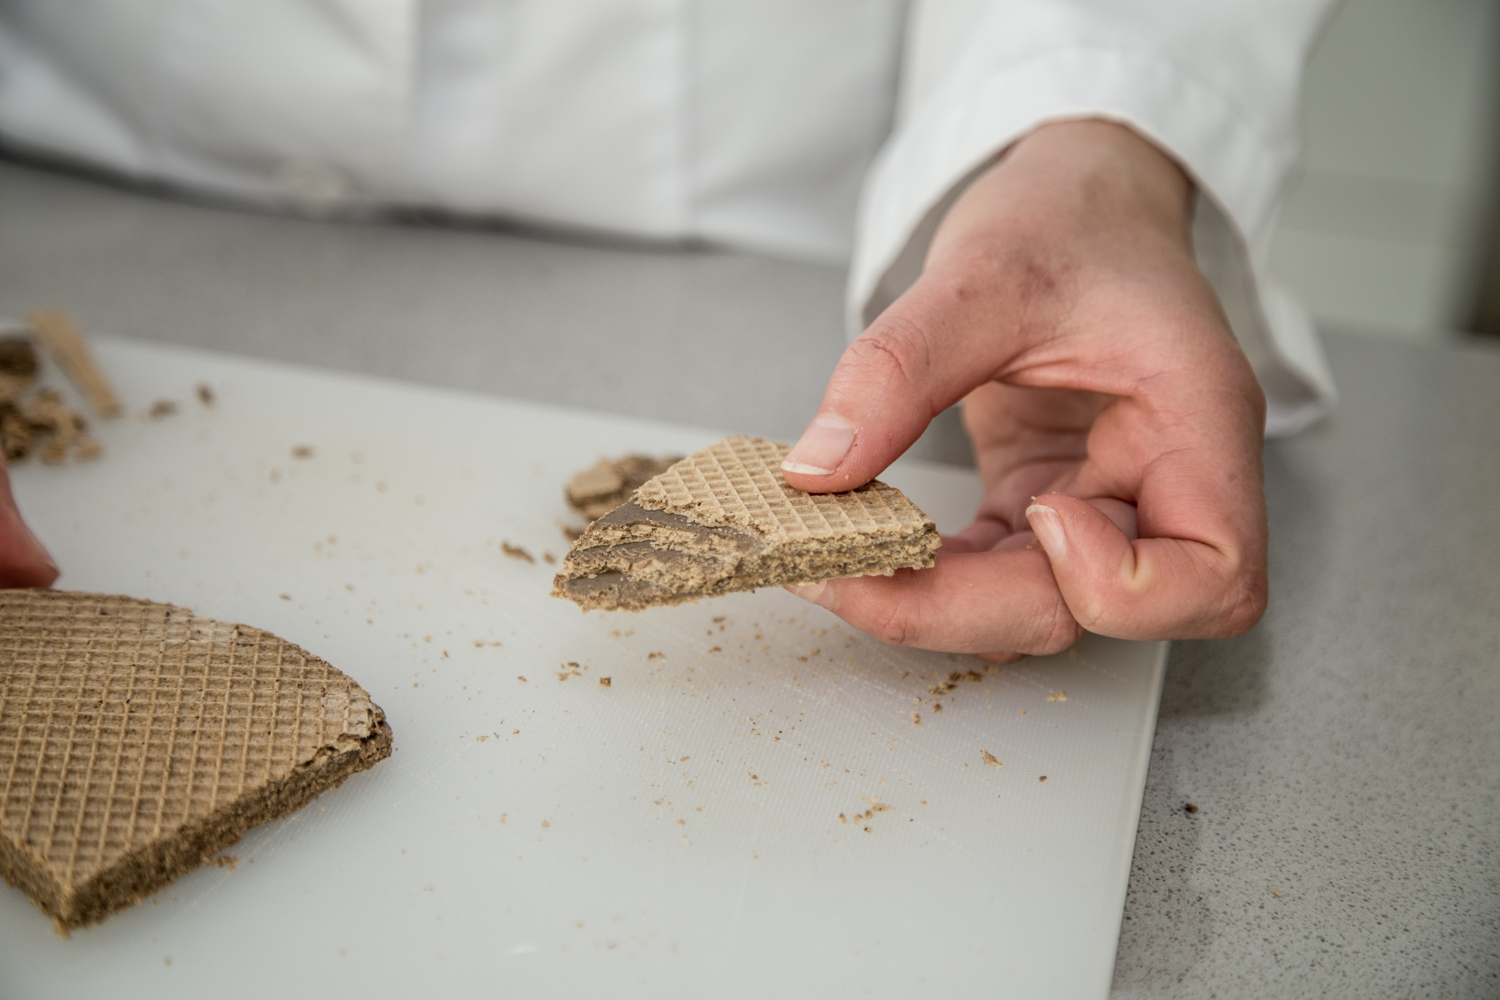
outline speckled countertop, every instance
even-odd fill
[[[1343,400],[1336,415],[1295,439],[1269,443],[1265,456],[1272,532],[1272,605],[1263,623],[1240,639],[1174,645],[1143,808],[1115,976],[1117,997],[1500,997],[1500,350],[1465,345],[1417,346],[1366,337],[1328,336]],[[64,303],[92,330],[791,439],[800,432],[841,349],[841,269],[740,256],[570,242],[494,230],[319,224],[186,204],[0,160],[0,315],[17,315],[38,303]],[[968,461],[956,420],[945,414],[916,448],[927,459]]]

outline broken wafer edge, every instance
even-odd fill
[[[0,784],[0,874],[48,914],[62,936],[138,903],[239,840],[248,829],[298,810],[313,798],[390,755],[393,737],[382,710],[352,678],[299,647],[261,630],[195,616],[187,609],[119,596],[34,590],[0,590],[0,770],[14,779]]]
[[[552,596],[572,600],[584,610],[632,610],[691,602],[727,593],[853,576],[893,574],[897,569],[931,567],[941,541],[933,522],[898,490],[876,479],[852,492],[812,495],[787,485],[780,466],[791,446],[759,438],[731,436],[677,462],[640,485],[625,502],[596,520],[572,545],[554,581]]]
[[[59,308],[34,310],[26,315],[26,325],[35,335],[48,354],[59,366],[82,394],[95,414],[104,417],[118,417],[123,411],[122,404],[108,380],[94,360],[89,346],[66,312]]]

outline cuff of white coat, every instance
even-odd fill
[[[933,233],[944,213],[971,179],[1012,143],[1047,122],[1097,117],[1128,125],[1175,158],[1194,179],[1200,191],[1193,231],[1199,264],[1214,287],[1268,398],[1267,435],[1293,434],[1329,412],[1337,396],[1317,332],[1297,301],[1268,279],[1264,268],[1279,190],[1296,157],[1295,139],[1274,140],[1257,129],[1232,101],[1185,76],[1167,62],[1140,53],[1110,49],[1074,48],[1053,51],[997,72],[974,85],[939,87],[894,133],[867,176],[845,306],[851,336],[857,335],[917,278]]]

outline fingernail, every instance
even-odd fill
[[[802,436],[783,461],[781,468],[787,472],[815,475],[825,475],[833,472],[848,453],[855,439],[856,429],[854,424],[842,417],[832,413],[822,413],[815,417]]]
[[[798,597],[825,608],[831,608],[833,604],[834,592],[828,581],[821,581],[816,583],[806,584],[785,585],[784,589]]]
[[[1025,514],[1031,527],[1051,561],[1057,562],[1066,556],[1068,545],[1060,516],[1055,509],[1039,504],[1032,504],[1026,508]]]

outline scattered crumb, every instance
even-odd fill
[[[1268,885],[1268,889],[1274,897],[1279,898],[1283,898],[1284,894],[1280,891],[1273,887]]]
[[[176,414],[178,407],[176,401],[165,399],[158,399],[151,404],[146,415],[151,419],[159,419]]]
[[[1068,701],[1068,697],[1065,691],[1061,690],[1057,690],[1052,694],[1047,696],[1046,701],[1049,702],[1064,702]]]
[[[981,751],[983,762],[987,765],[1002,767],[1002,763],[987,750],[983,749]]]
[[[716,645],[709,648],[708,652],[712,653],[717,652],[722,652],[721,647]]]
[[[653,652],[648,654],[647,659],[648,661],[660,658],[665,658],[665,654],[661,652]]]
[[[524,548],[517,545],[513,545],[507,541],[502,541],[501,546],[503,553],[511,558],[520,559],[533,564],[535,561],[532,555]]]
[[[550,821],[545,819],[541,821],[541,827],[545,829],[550,827]]]
[[[715,616],[710,620],[716,624],[722,623],[726,620],[726,616]]]
[[[291,456],[295,459],[308,459],[313,457],[314,453],[312,446],[306,445],[297,445],[292,447],[291,452]]]
[[[75,460],[86,461],[98,458],[102,453],[102,447],[96,438],[84,435],[78,438],[74,447],[73,456]]]
[[[848,821],[847,817],[844,813],[840,813],[838,818],[841,823],[847,823]]]
[[[555,565],[557,561],[555,556],[550,552],[543,552],[543,560],[549,565]]]
[[[1048,780],[1046,775],[1039,777],[1039,782],[1044,782]]]
[[[932,711],[935,713],[940,712],[944,709],[940,702],[935,702],[932,706]]]
[[[279,599],[286,601],[292,601],[293,599],[291,596],[285,593],[279,595]]]
[[[913,725],[921,725],[921,717],[920,713],[912,712]]]
[[[527,682],[527,678],[524,676],[518,676],[517,679],[521,682]]]
[[[612,683],[611,677],[605,677],[599,678],[599,686],[610,687]]]
[[[561,532],[565,538],[570,544],[582,536],[584,529],[568,525],[560,525]]]
[[[229,855],[220,855],[210,859],[210,863],[218,867],[232,871],[236,870],[237,866],[239,860],[237,856]]]
[[[1185,811],[1190,814],[1195,814],[1199,811],[1199,807],[1192,803],[1187,803],[1184,807]]]
[[[202,405],[207,406],[213,406],[216,400],[216,396],[214,391],[210,385],[206,383],[198,383],[195,388],[196,395]]]
[[[964,675],[964,679],[971,682],[979,682],[983,680],[983,675],[973,670],[969,670]]]
[[[497,640],[493,641],[473,640],[473,644],[475,648],[483,648],[488,646],[499,647],[503,646],[503,643]]]

